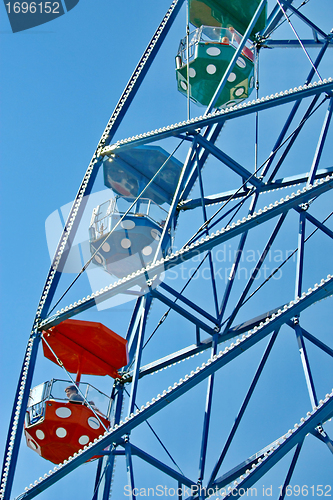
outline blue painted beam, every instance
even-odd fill
[[[275,5],[268,17],[267,20],[265,27],[259,34],[259,39],[264,38],[265,38],[270,35],[271,31],[276,27],[281,20],[283,16],[283,14],[281,10],[278,5],[279,4],[275,4]],[[292,0],[289,2],[291,3],[294,1]]]
[[[224,328],[223,334],[227,332],[230,328],[250,289],[270,249],[286,217],[286,214],[282,214],[271,235],[249,279],[240,297],[229,318]]]
[[[137,338],[137,342],[133,373],[130,396],[129,400],[128,415],[134,412],[135,408],[139,373],[141,361],[143,344],[147,318],[151,303],[151,297],[147,294],[144,299],[143,309],[141,315],[139,329],[139,333]]]
[[[253,188],[248,192],[247,196],[242,199],[235,204],[230,206],[228,210],[224,211],[223,208],[225,208],[225,204],[219,208],[211,218],[208,224],[201,226],[187,243],[185,247],[201,239],[203,235],[203,231],[207,228],[207,232],[205,231],[206,234],[210,234],[216,227],[220,227],[221,223],[228,217],[232,216],[230,220],[235,217],[239,210],[244,204],[247,199],[255,193],[255,189]],[[223,213],[218,217],[216,217],[219,213]]]
[[[221,476],[216,480],[216,484],[206,488],[207,493],[205,497],[205,491],[203,491],[203,498],[207,498],[210,492],[214,491],[217,495],[221,489],[223,493],[226,488],[230,484],[236,480],[249,469],[257,462],[259,457],[262,458],[264,455],[259,452],[254,456],[250,457],[227,472]],[[197,500],[197,496],[192,496],[187,498],[187,500]]]
[[[304,210],[300,214],[299,223],[298,246],[297,258],[296,267],[295,292],[295,299],[301,295],[302,291],[303,273],[304,251],[305,229],[305,222],[306,220]]]
[[[130,495],[130,497],[134,500],[137,496],[135,493],[134,475],[133,468],[132,458],[131,447],[130,443],[127,440],[124,445],[125,447],[126,467],[127,471],[128,483]]]
[[[41,323],[40,329],[47,329],[58,324],[64,320],[92,307],[96,304],[125,291],[137,284],[141,284],[147,271],[150,276],[164,272],[204,252],[205,252],[226,241],[264,223],[281,214],[329,190],[333,188],[333,178],[332,176],[327,179],[322,180],[312,187],[304,188],[295,194],[287,195],[284,201],[277,202],[273,205],[255,213],[242,222],[234,223],[230,226],[214,233],[187,247],[157,262],[138,272],[126,277],[96,293],[81,300],[76,306],[72,304],[52,317]]]
[[[234,260],[234,262],[229,275],[228,281],[226,285],[219,313],[219,320],[221,324],[223,317],[231,293],[235,278],[238,267],[240,262],[243,250],[247,239],[248,231],[242,233],[238,246]],[[249,210],[247,215],[252,216],[254,212],[256,204],[258,200],[258,195],[255,193],[252,198]]]
[[[259,458],[263,459],[265,453],[270,447],[269,445],[265,448],[257,452],[253,455],[242,462],[218,478],[215,483],[215,487],[212,486],[208,487],[202,487],[203,498],[207,497],[213,491],[217,494],[221,494],[221,488],[223,494],[223,489],[236,480],[242,475],[245,474],[247,469],[251,469],[253,464],[254,465],[257,463]],[[194,495],[186,499],[188,500],[196,500],[198,496]],[[196,494],[196,489],[192,492]]]
[[[6,443],[2,471],[1,482],[2,496],[3,500],[9,500],[16,467],[17,459],[22,435],[25,416],[34,371],[40,339],[40,335],[33,332],[29,340],[26,350],[25,356],[23,361],[14,401]]]
[[[200,329],[197,325],[196,328],[196,346],[199,346],[201,344],[200,333]]]
[[[205,409],[203,425],[202,435],[200,456],[199,465],[198,484],[202,484],[204,476],[206,460],[209,430],[210,421],[211,413],[214,384],[215,373],[212,373],[208,378],[208,383],[207,388]],[[213,338],[211,353],[211,357],[215,356],[217,351],[217,334],[215,334]]]
[[[307,331],[302,327],[300,327],[302,332],[303,337],[307,338],[308,340],[325,352],[332,357],[333,357],[333,349],[332,349],[324,343],[315,337]],[[291,328],[295,329],[296,327],[295,323],[291,321],[286,322]]]
[[[98,490],[101,480],[102,482],[103,476],[102,470],[103,466],[103,463],[104,457],[100,457],[98,460],[98,464],[97,466],[95,482],[94,486],[94,490],[92,498],[92,500],[97,500]]]
[[[104,458],[103,457],[103,462],[104,468],[102,481],[100,482],[97,494],[97,500],[109,500],[110,492],[112,481],[112,477],[115,465],[115,456],[111,453]],[[121,417],[122,410],[124,397],[124,390],[122,385],[117,382],[117,386],[118,386],[116,406],[114,419],[115,423],[119,424]]]
[[[101,151],[101,155],[105,156],[116,153],[121,150],[130,149],[137,146],[152,143],[164,139],[188,133],[197,134],[196,130],[209,126],[265,110],[319,94],[328,93],[333,90],[333,79],[331,78],[325,81],[301,86],[297,88],[283,91],[274,95],[260,98],[255,100],[242,103],[236,106],[214,112],[209,115],[191,119],[180,123],[164,127],[157,131],[152,131],[119,141],[111,146],[106,147]]]
[[[329,228],[319,221],[309,213],[303,211],[304,213],[305,218],[313,224],[324,233],[331,238],[333,238],[333,230],[332,232]],[[295,210],[300,213],[302,212],[302,209],[299,207],[295,207]]]
[[[261,47],[264,48],[301,48],[299,41],[294,39],[288,40],[289,39],[283,40],[267,39],[262,42]],[[320,39],[316,40],[309,39],[300,40],[305,48],[320,48],[326,43],[326,39]],[[329,40],[329,47],[333,48],[333,40]]]
[[[280,444],[266,457],[262,461],[258,461],[255,468],[251,469],[244,479],[238,482],[238,484],[231,493],[227,494],[224,498],[229,499],[236,499],[241,497],[243,492],[250,488],[255,484],[277,463],[295,446],[302,442],[306,436],[312,429],[316,427],[321,420],[325,420],[333,415],[333,397],[331,396],[319,409],[313,412],[310,416],[305,419],[304,423],[300,423],[297,428],[294,428],[292,434],[286,435],[286,440],[280,439]],[[214,485],[218,485],[216,482]]]
[[[256,187],[261,185],[262,181],[255,177],[253,173],[250,172],[230,157],[209,141],[203,138],[200,134],[196,136],[198,143],[214,156],[240,176],[248,181],[248,182]]]
[[[324,32],[305,16],[296,8],[291,4],[290,0],[280,0],[282,4],[290,10],[298,17],[307,25],[312,29],[312,31],[319,35],[323,38],[327,38],[331,35]]]
[[[333,442],[328,435],[324,429],[320,424],[316,429],[312,430],[311,433],[313,435],[321,441],[326,444],[331,453],[333,454]]]
[[[187,181],[183,191],[181,195],[181,200],[186,199],[193,187],[197,179],[198,173],[198,167],[201,171],[209,155],[208,151],[202,148],[198,151],[200,152],[196,154],[196,158],[199,157],[199,161],[198,165],[194,164],[192,171]],[[224,125],[224,122],[220,123],[213,124],[208,127],[206,127],[204,132],[203,137],[208,140],[212,143],[215,144]]]
[[[333,98],[330,98],[329,104],[327,112],[325,116],[324,123],[321,132],[314,158],[311,168],[310,174],[309,175],[308,184],[312,184],[314,180],[316,173],[321,157],[322,153],[325,143],[332,115],[333,103]]]
[[[261,193],[299,184],[306,183],[308,179],[309,173],[305,173],[297,175],[274,180],[269,183],[263,183],[256,188],[256,192]],[[235,199],[243,198],[249,194],[249,190],[232,190],[230,191],[204,197],[204,202],[206,206],[227,201],[231,196]],[[195,199],[189,199],[181,202],[178,206],[178,210],[188,210],[200,207],[201,201],[200,197]],[[325,177],[333,172],[333,167],[328,167],[330,168],[318,170],[314,179],[319,179]]]
[[[156,298],[181,315],[197,326],[211,335],[213,335],[217,332],[213,328],[207,325],[199,319],[167,297],[159,292],[155,289],[151,290],[151,295]]]
[[[113,458],[109,456],[111,454],[108,452],[103,454],[98,460],[96,472],[95,482],[93,495],[92,500],[102,500],[103,490],[107,490],[105,486],[107,480],[108,468],[111,472],[109,486],[109,491],[112,476],[113,466],[114,468]],[[110,403],[109,407],[106,414],[109,420],[114,402],[116,402],[116,406],[114,419],[119,421],[119,402],[118,398],[120,397],[119,392],[122,392],[122,389],[117,381],[115,381],[111,393],[111,399],[112,403]]]
[[[183,498],[182,491],[182,487],[181,483],[178,483],[178,500],[182,500]]]
[[[159,359],[142,367],[140,371],[140,377],[148,375],[162,369],[175,363],[197,355],[206,350],[212,348],[212,338],[210,337],[191,345],[169,355]],[[276,314],[279,308],[277,308],[234,327],[230,329],[225,335],[218,334],[217,343],[219,344],[240,335],[257,326],[267,318],[273,314]],[[125,375],[126,383],[128,378],[131,379],[131,373]]]
[[[311,114],[314,110],[317,103],[321,95],[316,95],[312,100],[306,111],[303,116],[299,124],[294,130],[293,134],[288,140],[288,142],[270,176],[267,182],[271,182],[273,180],[281,166],[283,165],[286,158],[301,131]],[[266,175],[267,171],[273,160],[277,151],[271,156],[269,161],[266,165],[264,169],[263,175]],[[298,103],[296,103],[292,110],[288,118],[286,125],[288,125],[293,113],[297,107]],[[279,141],[282,137],[282,135],[285,131],[285,127],[279,137]]]
[[[281,131],[270,155],[269,160],[265,166],[261,175],[265,176],[269,169],[277,153],[278,149],[281,145],[284,138],[292,122],[302,101],[303,100],[297,100],[294,104],[283,127]],[[308,85],[311,81],[315,74],[315,68],[317,68],[321,62],[329,44],[329,40],[327,40],[321,49],[314,63],[314,67],[311,68],[309,73],[305,81],[305,84]],[[282,11],[280,10],[280,11],[282,15]]]
[[[205,115],[209,114],[215,106],[222,91],[226,84],[239,56],[240,56],[243,49],[247,41],[250,37],[252,31],[259,18],[261,13],[266,5],[267,0],[261,0],[261,1],[256,10],[251,21],[250,22],[231,60],[211,100],[205,112]]]
[[[127,366],[131,365],[135,353],[137,342],[137,338],[139,330],[139,324],[143,309],[143,304],[144,298],[142,296],[137,299],[131,318],[129,326],[127,331],[126,338],[128,342],[128,348],[129,362]]]
[[[217,325],[218,325],[218,320],[206,311],[201,308],[197,305],[185,297],[180,293],[175,290],[166,283],[165,282],[161,282],[159,286],[165,290],[167,292],[173,295],[179,300],[183,302],[197,312],[213,323]]]
[[[197,157],[196,163],[198,175],[200,191],[201,205],[203,216],[204,224],[207,224],[207,213],[204,201],[204,190],[201,172],[200,163],[199,152],[199,148],[197,148],[196,153],[196,159]],[[215,277],[214,266],[213,260],[211,252],[209,252],[208,259],[209,260],[210,274],[213,295],[215,308],[215,313],[218,317],[218,299],[216,283]],[[207,236],[209,233],[207,227],[206,226],[205,232]]]
[[[312,407],[313,408],[318,405],[318,400],[315,388],[314,381],[311,370],[306,348],[303,337],[301,328],[296,322],[295,328],[296,336],[304,373],[309,394]]]
[[[207,488],[210,488],[215,480],[224,459],[235,435],[239,425],[243,416],[254,391],[265,365],[274,344],[278,334],[278,331],[275,331],[272,336],[266,348],[263,356],[260,362],[253,379],[249,389],[246,395],[236,418],[222,451],[214,467],[207,484]]]
[[[303,444],[303,440],[302,442],[298,443],[290,466],[283,486],[281,493],[279,497],[279,500],[283,500],[285,498],[286,490],[287,486],[290,485],[290,481],[293,473],[300,453]]]
[[[260,327],[250,332],[235,345],[223,351],[192,373],[154,399],[135,415],[119,425],[105,432],[103,436],[96,443],[92,443],[77,456],[56,467],[56,471],[49,474],[34,486],[24,493],[21,498],[27,500],[34,497],[52,485],[108,446],[130,432],[139,425],[174,401],[247,350],[292,318],[300,314],[300,312],[319,300],[333,293],[333,277],[329,278],[317,288],[307,294],[298,303],[291,303]],[[262,471],[267,472],[267,464],[275,463],[297,443],[301,441],[309,431],[317,426],[319,421],[324,421],[333,415],[333,390],[331,395],[325,399],[320,408],[314,411],[311,415],[278,449],[256,468],[255,472]],[[250,476],[251,480],[257,476],[253,471]]]
[[[138,456],[140,458],[156,468],[171,477],[175,479],[181,483],[189,487],[196,484],[195,482],[183,475],[178,472],[146,452],[131,443],[130,443],[132,455]],[[120,446],[124,446],[121,441]]]

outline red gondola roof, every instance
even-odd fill
[[[128,363],[127,341],[105,326],[100,323],[68,319],[43,333],[45,339],[69,372],[103,376],[108,375],[116,379],[119,375],[116,371]],[[56,362],[55,358],[51,351],[43,341],[43,346],[44,356],[54,362]]]

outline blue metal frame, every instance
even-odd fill
[[[103,470],[104,480],[98,485],[97,494],[97,500],[108,500],[110,492],[114,470],[115,464],[115,454],[111,453],[103,458],[104,472]],[[115,424],[120,424],[123,403],[124,397],[124,390],[122,385],[116,382],[115,386],[117,390],[117,394],[115,415],[114,420]],[[98,469],[97,472],[98,475]]]
[[[203,117],[196,118],[111,145],[112,138],[145,76],[184,1],[174,0],[139,62],[109,121],[86,173],[66,224],[44,287],[19,381],[6,447],[7,459],[4,463],[3,474],[7,481],[4,499],[9,500],[26,406],[37,353],[40,332],[82,312],[120,293],[129,293],[134,285],[141,285],[143,295],[137,299],[127,332],[129,363],[122,371],[121,380],[115,381],[113,391],[116,408],[113,427],[94,443],[49,474],[19,498],[33,498],[98,453],[105,455],[98,463],[93,500],[108,500],[116,456],[125,457],[130,490],[134,489],[133,454],[177,481],[178,486],[198,487],[200,499],[208,497],[204,484],[213,399],[215,373],[266,337],[272,334],[225,444],[209,477],[207,487],[220,489],[236,479],[239,483],[225,498],[241,497],[240,488],[249,488],[293,448],[297,447],[284,483],[290,482],[304,439],[309,432],[325,443],[333,453],[333,442],[321,428],[321,423],[333,415],[333,392],[319,403],[304,341],[305,337],[333,358],[333,350],[308,332],[298,323],[301,312],[317,301],[333,294],[333,277],[329,277],[307,293],[301,293],[304,271],[305,227],[306,219],[332,239],[333,231],[308,212],[308,203],[333,188],[332,169],[318,170],[332,115],[332,79],[315,84],[310,83],[315,72],[312,68],[303,87],[214,112],[213,107],[266,1],[262,0],[216,92]],[[202,207],[203,222],[192,238],[178,251],[160,260],[155,259],[149,266],[53,314],[49,312],[61,275],[57,269],[65,262],[64,244],[73,240],[86,202],[104,156],[170,137],[189,142],[189,151],[171,205],[159,245],[160,250],[175,229],[180,211]],[[258,452],[221,477],[216,478],[257,384],[281,327],[286,324],[295,330],[305,377],[313,409],[296,428],[265,449]],[[130,442],[131,431],[206,379],[208,383],[203,418],[198,478],[194,480],[183,475]],[[237,326],[232,325],[290,210],[299,212],[299,233],[294,300]],[[295,103],[266,163],[253,173],[228,155],[215,144],[225,122],[289,103]],[[147,320],[153,297],[194,325],[195,343],[145,366],[141,366]],[[157,290],[150,277],[169,270],[199,255],[208,253],[215,316],[184,295],[185,286],[180,293],[163,281]],[[310,173],[276,180],[275,176],[322,95],[329,103]],[[207,349],[211,350],[210,359],[139,410],[136,403],[139,380],[147,375]],[[229,317],[222,323],[249,231],[277,217],[275,226]],[[205,196],[202,169],[210,154],[237,174],[240,186],[236,191]],[[219,309],[217,280],[212,253],[214,248],[236,237],[240,239],[232,270]],[[314,31],[314,40],[305,41],[306,45],[320,47],[320,52],[315,62],[316,69],[332,41],[332,36],[323,32],[293,6],[291,1],[280,1]],[[260,194],[278,187],[291,186],[299,182],[306,184],[303,189],[268,207],[257,209]],[[277,24],[283,15],[277,6],[269,18],[267,26],[256,39],[258,48],[266,46],[293,46],[294,42],[281,40],[269,41],[264,38]],[[303,100],[312,96],[312,101],[266,181],[267,175]],[[247,217],[211,233],[226,216],[234,217],[245,202],[249,202]],[[121,421],[125,382],[131,384],[125,421]],[[207,206],[218,201],[224,203],[212,217],[208,217]],[[200,198],[188,200],[189,193],[198,179]],[[218,344],[236,337],[237,341],[218,353]],[[221,212],[228,203],[237,199],[240,205]],[[102,451],[110,444],[113,448],[108,452]],[[209,337],[200,338],[203,331]]]
[[[260,186],[261,182],[251,173],[226,154],[224,153],[210,142],[205,139],[199,134],[197,138],[198,143],[206,149],[210,153],[218,159],[243,178],[248,179],[248,182],[252,184],[256,187]]]
[[[332,349],[328,346],[322,342],[303,328],[304,327],[298,326],[301,330],[303,337],[307,338],[307,339],[322,350],[332,357],[333,357],[333,349]],[[295,329],[296,325],[291,322],[286,323],[290,326]]]
[[[202,436],[200,457],[199,464],[198,484],[201,485],[204,477],[205,467],[207,452],[208,438],[209,428],[212,406],[213,399],[214,379],[214,373],[209,376],[208,381],[207,388],[206,403],[204,417]],[[215,356],[217,352],[217,334],[215,334],[212,340],[211,357]]]
[[[287,475],[280,495],[278,500],[282,500],[285,498],[286,490],[287,487],[290,483],[291,478],[297,462],[303,443],[304,442],[300,442],[297,446],[294,455]]]
[[[321,133],[318,143],[317,149],[315,155],[311,168],[310,174],[309,175],[308,184],[312,184],[314,180],[315,176],[322,153],[329,127],[332,115],[333,98],[331,98],[329,104],[328,108]]]
[[[308,173],[304,173],[304,174],[277,179],[270,183],[265,183],[255,190],[260,193],[261,193],[275,189],[306,183],[308,179]],[[204,198],[204,202],[206,206],[219,203],[226,201],[232,197],[234,200],[241,199],[249,195],[249,190],[234,190],[222,193],[206,196]],[[193,199],[189,199],[182,202],[179,206],[179,210],[185,211],[194,209],[200,206],[202,202],[200,197]],[[325,177],[333,172],[333,167],[317,171],[315,179],[319,179]]]
[[[204,310],[192,301],[191,301],[184,296],[179,293],[168,285],[167,283],[161,282],[160,287],[162,288],[167,292],[173,295],[179,300],[183,302],[201,315],[203,316],[211,322],[217,325],[219,323],[217,319],[206,311]]]
[[[326,39],[329,36],[318,27],[309,19],[301,13],[299,9],[295,8],[291,3],[290,0],[281,0],[281,3],[290,10],[298,17],[307,25],[311,28],[313,32],[322,37]]]
[[[209,326],[199,319],[167,297],[156,290],[151,290],[151,295],[156,298],[157,298],[166,305],[180,314],[201,329],[205,331],[211,335],[213,335],[217,332],[213,328]]]
[[[224,329],[223,333],[226,333],[230,328],[251,287],[271,247],[286,217],[286,214],[282,214],[279,219],[279,220],[260,257],[247,283],[244,288],[243,292],[236,305],[234,308],[233,312],[228,319],[228,321]]]
[[[22,434],[25,417],[25,413],[28,402],[30,388],[40,340],[40,336],[37,332],[33,332],[28,343],[24,359],[14,400],[14,402],[6,444],[2,473],[2,481],[5,477],[8,495],[4,490],[3,499],[8,500],[14,477],[16,465]]]
[[[60,264],[64,264],[66,254],[61,253],[69,236],[73,240],[86,203],[102,161],[98,159],[102,147],[110,143],[126,112],[134,96],[138,90],[164,39],[185,0],[174,0],[159,26],[138,64],[121,97],[106,127],[87,170],[70,212],[54,258],[43,289],[34,324],[34,329],[40,318],[44,319],[48,311],[61,276],[57,269]],[[16,452],[13,459],[9,461],[9,472],[5,483],[4,500],[9,499],[16,465]],[[32,377],[32,373],[24,387],[23,400],[26,404],[29,393]],[[18,437],[14,445],[15,450],[19,445],[24,419],[20,417],[18,431]],[[11,423],[8,434],[8,441],[13,431]],[[6,445],[4,464],[9,450]],[[30,370],[33,374],[35,358]],[[14,408],[16,408],[17,401],[15,399]]]
[[[202,253],[207,251],[224,242],[270,220],[275,217],[287,212],[291,209],[314,198],[333,188],[333,178],[330,178],[319,184],[292,196],[287,196],[286,201],[278,203],[277,205],[262,211],[243,222],[222,230],[196,243],[161,260],[150,266],[149,271],[155,274],[159,274],[176,266]],[[81,300],[81,304],[76,306],[72,305],[68,306],[67,311],[61,312],[40,323],[40,329],[47,329],[58,324],[62,321],[94,306],[96,302],[101,302],[119,293],[123,293],[135,285],[141,282],[142,278],[146,271],[142,270],[133,277],[124,278],[97,295],[91,296]],[[180,307],[169,301],[168,305],[176,308]],[[168,301],[163,295],[163,302]],[[155,289],[151,293],[159,293]]]
[[[265,27],[259,34],[260,37],[265,38],[270,34],[272,30],[274,30],[282,18],[283,14],[280,9],[278,4],[276,4],[273,8],[271,13],[270,14],[267,19],[266,25]],[[290,5],[293,1],[294,0],[290,0]]]
[[[303,100],[297,100],[294,104],[292,109],[285,124],[282,129],[280,134],[274,146],[271,154],[269,160],[264,169],[263,175],[265,175],[274,159],[275,156],[291,124],[302,101]],[[329,41],[327,40],[322,48],[319,53],[314,63],[314,65],[317,69],[329,45]],[[311,69],[306,80],[304,81],[307,86],[311,81],[315,74],[314,68]]]
[[[269,39],[262,42],[264,47],[273,48],[300,48],[300,44],[299,44],[298,40],[269,40]],[[301,42],[305,48],[312,48],[317,47],[326,43],[330,46],[332,46],[333,42],[327,38],[326,40],[316,39],[318,40],[308,39],[302,39]]]
[[[320,94],[330,94],[333,88],[333,81],[331,78],[330,81],[319,83],[316,86],[311,84],[302,86],[296,89],[285,90],[275,95],[255,100],[229,108],[212,113],[206,117],[193,118],[180,124],[171,125],[163,129],[142,134],[135,137],[119,141],[114,145],[105,148],[100,152],[104,156],[110,154],[114,154],[121,150],[131,149],[140,145],[148,144],[171,137],[179,137],[180,134],[189,134],[187,133],[197,134],[197,129],[202,129],[212,125],[223,124],[228,120],[234,119],[254,113],[269,109],[302,99]]]
[[[197,147],[196,156],[197,170],[199,182],[201,202],[201,206],[203,215],[204,224],[208,223],[207,222],[207,212],[204,201],[204,190],[202,176],[201,168],[200,167],[199,150]],[[216,315],[218,316],[218,299],[216,282],[214,270],[214,265],[212,255],[210,251],[208,256],[209,262],[211,278],[212,288]],[[206,229],[206,235],[210,234],[209,233],[207,227]]]
[[[272,336],[267,346],[251,384],[249,389],[239,411],[219,458],[216,463],[209,479],[207,483],[207,488],[211,487],[215,480],[220,468],[229,448],[249,402],[264,368],[267,360],[272,349],[278,334],[278,331],[275,331]]]
[[[113,427],[107,434],[103,436],[95,443],[91,443],[88,449],[61,466],[58,470],[48,476],[26,492],[22,498],[28,499],[33,497],[53,484],[109,445],[119,440],[122,436],[130,433],[133,429],[184,394],[221,368],[249,349],[271,333],[278,329],[289,320],[298,315],[313,303],[332,294],[333,290],[333,278],[329,278],[326,282],[308,294],[299,302],[291,304],[276,315],[272,315],[269,322],[254,330],[237,345],[228,349],[217,356],[209,363],[198,369],[185,380],[171,388],[146,406],[131,418],[117,426]],[[285,442],[264,462],[265,466],[257,469],[267,471],[267,462],[271,462],[274,455],[274,464],[298,442],[303,439],[309,431],[317,426],[318,422],[329,419],[333,414],[333,392],[292,435],[290,439]],[[251,476],[251,481],[256,475],[255,471]]]
[[[229,77],[231,72],[247,41],[250,37],[250,35],[258,19],[266,4],[267,0],[261,0],[259,5],[239,44],[236,51],[233,56],[220,82],[218,87],[215,92],[205,112],[205,115],[209,114],[213,109]]]
[[[134,475],[133,471],[132,456],[131,447],[130,443],[125,441],[125,448],[126,464],[128,480],[128,485],[130,488],[131,495],[132,500],[136,500],[134,499],[138,497],[135,493]]]
[[[245,245],[246,239],[248,235],[248,230],[242,233],[234,261],[224,293],[219,313],[219,319],[221,323],[223,318],[223,317],[230,295],[235,278],[237,271],[241,258],[242,253]],[[258,195],[254,194],[251,201],[250,207],[248,212],[248,216],[253,216],[254,211],[256,204],[258,200]]]
[[[148,463],[166,474],[171,477],[177,480],[180,484],[185,485],[189,487],[194,486],[196,483],[165,464],[159,460],[149,454],[131,443],[130,444],[132,455],[137,456]],[[121,442],[119,446],[124,446]]]
[[[143,311],[141,315],[141,319],[139,327],[139,335],[138,333],[136,352],[133,373],[131,391],[128,410],[128,415],[131,415],[134,411],[135,407],[138,382],[142,351],[144,341],[144,337],[147,318],[151,303],[151,299],[150,296],[145,296],[144,302]]]
[[[300,215],[299,222],[298,248],[297,259],[296,271],[295,290],[295,299],[301,296],[302,292],[303,271],[304,253],[305,228],[306,217],[303,210]]]
[[[302,333],[301,329],[296,322],[295,329],[296,335],[300,354],[302,362],[304,372],[309,394],[311,402],[313,408],[318,405],[318,400],[314,384],[314,380],[311,372],[309,360]]]

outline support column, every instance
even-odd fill
[[[215,373],[209,376],[208,381],[205,412],[203,427],[201,449],[199,467],[199,473],[198,482],[199,488],[202,484],[204,474],[206,459],[209,428],[211,412],[213,393],[214,383]],[[215,334],[213,338],[211,356],[215,356],[217,349],[217,340],[218,334]]]

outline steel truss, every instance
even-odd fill
[[[333,235],[324,218],[311,213],[311,205],[333,188],[333,167],[320,165],[332,115],[333,78],[312,81],[327,50],[332,44],[332,35],[325,33],[287,0],[281,0],[285,10],[296,16],[312,30],[314,38],[303,40],[304,47],[319,47],[319,53],[305,83],[296,88],[240,104],[223,110],[213,111],[213,107],[242,49],[241,43],[211,103],[203,116],[112,143],[116,131],[184,1],[174,0],[139,62],[110,119],[93,156],[75,199],[42,292],[20,375],[11,418],[2,473],[1,494],[7,500],[10,496],[25,414],[41,332],[112,297],[132,291],[134,286],[141,287],[127,331],[130,360],[120,379],[115,381],[113,391],[115,412],[112,427],[101,436],[31,485],[19,498],[30,499],[42,492],[98,453],[105,455],[99,460],[93,498],[97,500],[109,498],[116,456],[124,456],[130,490],[136,486],[134,455],[174,480],[178,487],[192,488],[190,498],[206,498],[223,489],[225,498],[237,498],[254,485],[288,453],[294,450],[280,498],[284,498],[286,488],[290,482],[306,436],[310,433],[321,441],[333,452],[333,443],[324,429],[325,422],[333,416],[333,390],[328,386],[326,394],[317,394],[307,347],[309,341],[328,356],[333,358],[333,349],[307,330],[300,314],[312,305],[333,294],[333,276],[319,276],[317,284],[305,292],[304,281],[306,273],[305,258],[309,236],[308,229],[326,236],[328,244]],[[202,219],[189,241],[181,241],[181,248],[122,279],[50,314],[61,276],[60,270],[66,259],[65,246],[73,241],[85,207],[104,157],[141,145],[146,145],[171,138],[189,143],[189,148],[180,178],[161,237],[160,247],[184,214],[201,207]],[[300,422],[260,450],[220,476],[220,470],[278,338],[283,328],[295,334],[309,396],[309,411],[300,417]],[[207,379],[208,383],[204,408],[199,410],[203,416],[201,441],[198,453],[198,473],[196,477],[188,477],[173,465],[169,465],[132,442],[132,431]],[[298,240],[296,254],[294,295],[270,310],[237,323],[239,312],[247,301],[267,256],[283,229],[291,213],[298,218]],[[218,372],[266,338],[268,342],[224,446],[214,456],[215,464],[208,472],[209,439]],[[226,153],[217,141],[224,124],[289,104],[293,106],[266,162],[253,172]],[[145,344],[151,337],[152,326],[147,320],[153,299],[169,309],[158,325],[163,323],[169,311],[180,316],[194,336],[195,342],[144,365],[142,355]],[[306,124],[320,105],[327,110],[309,172],[279,178],[279,171]],[[193,296],[187,294],[185,287],[180,291],[168,281],[168,272],[198,258],[207,259],[213,306],[209,311],[203,304],[200,290]],[[207,351],[208,356],[202,366],[193,370],[145,404],[140,404],[139,386],[146,376]],[[238,298],[234,299],[237,273],[249,237],[259,226],[263,234],[267,224],[271,232]],[[209,195],[204,191],[203,168],[208,157],[215,158],[220,168],[232,171],[237,180],[234,189]],[[220,278],[216,273],[213,250],[227,242],[236,242],[235,258],[222,294],[219,290]],[[273,40],[268,38],[284,16],[277,5],[269,17],[267,27],[257,38],[257,48],[295,46],[294,40]],[[282,188],[291,188],[300,184],[299,189],[264,207],[261,202],[263,194]],[[247,31],[251,32],[266,1],[262,1]],[[196,182],[199,187],[196,199],[189,196]],[[207,212],[216,204],[220,204],[214,215]],[[157,277],[164,272],[167,279],[159,283]],[[239,209],[244,218],[236,220]],[[299,119],[297,113],[301,108],[304,115]]]

